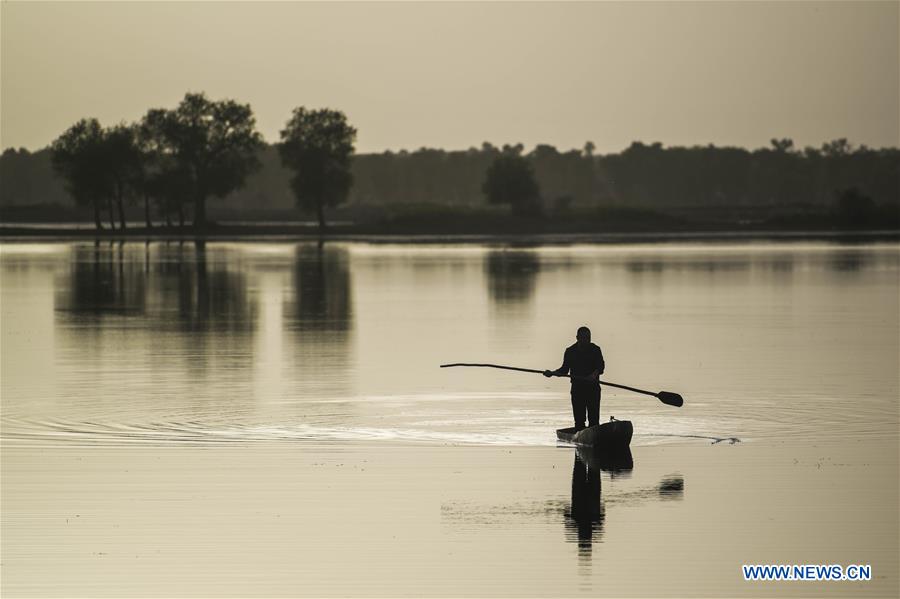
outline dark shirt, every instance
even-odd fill
[[[605,367],[604,359],[600,347],[592,343],[584,350],[579,349],[577,342],[565,350],[563,364],[556,372],[563,375],[569,374],[575,377],[586,377],[596,371],[603,375]],[[589,387],[590,388],[600,386],[594,382],[572,379],[572,389]]]

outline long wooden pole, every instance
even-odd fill
[[[683,399],[679,394],[666,391],[661,391],[656,393],[625,385],[603,381],[598,381],[599,384],[607,386],[619,388],[655,397],[664,403],[680,408],[683,404]],[[500,369],[532,373],[544,374],[542,370],[524,368],[484,363],[453,363],[440,365],[441,368],[456,367],[480,367]],[[552,375],[577,380],[584,380],[584,377],[575,377],[571,375]]]

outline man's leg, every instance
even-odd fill
[[[585,418],[585,412],[586,408],[583,394],[573,392],[571,395],[571,400],[573,412],[573,416],[575,428],[584,428]]]
[[[590,394],[586,398],[586,406],[589,426],[594,426],[599,424],[600,402],[600,398],[601,392],[599,386],[595,392],[591,390]]]

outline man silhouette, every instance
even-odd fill
[[[591,332],[585,325],[577,330],[576,343],[566,348],[562,366],[554,371],[546,370],[542,373],[547,377],[571,375],[571,399],[575,428],[582,429],[585,425],[585,412],[587,412],[588,426],[599,425],[599,412],[601,392],[599,381],[599,376],[604,372],[605,364],[601,349],[591,342]]]

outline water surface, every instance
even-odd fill
[[[606,356],[608,380],[656,390],[677,390],[689,399],[684,410],[664,408],[653,399],[609,388],[604,393],[602,412],[636,421],[637,444],[664,442],[664,434],[741,437],[894,435],[897,421],[898,253],[896,246],[843,246],[804,244],[510,247],[329,244],[60,243],[3,245],[2,268],[4,434],[22,439],[71,437],[83,442],[351,439],[396,439],[448,443],[555,444],[553,428],[568,421],[566,382],[498,371],[439,369],[441,363],[461,361],[502,363],[534,368],[555,368],[579,325],[590,325]]]
[[[897,594],[898,335],[900,250],[896,244],[784,243],[692,243],[546,246],[311,243],[64,242],[0,244],[3,484],[3,586],[12,595],[396,594],[630,595]],[[685,395],[681,410],[623,390],[605,389],[600,413],[634,421],[633,465],[626,468],[591,463],[556,443],[553,429],[570,425],[566,384],[542,376],[476,369],[439,369],[441,363],[468,361],[554,369],[579,325],[589,325],[607,360],[606,380]],[[740,579],[740,563],[873,563],[878,579],[870,583],[752,586]],[[647,577],[649,554],[658,575]]]

